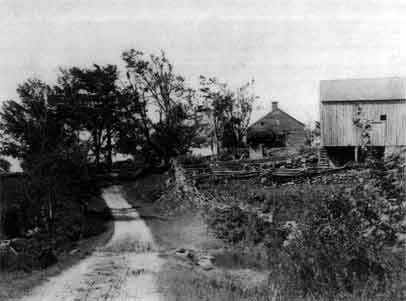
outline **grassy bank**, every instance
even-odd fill
[[[403,231],[398,221],[403,209],[396,206],[397,202],[401,203],[403,192],[401,188],[396,196],[390,185],[398,185],[400,181],[389,181],[382,184],[362,171],[356,176],[327,177],[313,183],[282,185],[268,187],[263,185],[258,181],[243,181],[213,182],[200,187],[200,191],[224,204],[232,205],[226,209],[212,209],[207,212],[206,217],[212,231],[234,249],[233,253],[238,257],[244,257],[247,252],[257,259],[255,265],[260,264],[268,270],[271,285],[277,292],[274,298],[266,300],[403,300],[406,296],[406,263],[404,259],[404,244],[396,241],[393,235],[394,231]],[[244,205],[251,205],[257,207],[259,212],[272,213],[273,217],[271,221],[267,222],[260,219],[255,215],[241,210]],[[390,205],[385,203],[391,194]]]

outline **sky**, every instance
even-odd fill
[[[303,122],[308,123],[318,119],[318,105],[319,81],[325,79],[392,76],[406,76],[406,0],[307,1],[303,0],[203,0],[164,1],[114,0],[74,1],[56,0],[42,1],[0,0],[0,101],[17,98],[15,90],[18,84],[30,77],[37,77],[51,83],[55,81],[59,67],[88,66],[92,64],[117,64],[122,68],[121,53],[127,49],[134,48],[149,53],[158,53],[162,48],[173,63],[177,72],[185,76],[186,80],[192,84],[196,82],[199,75],[215,76],[235,87],[255,78],[255,91],[259,98],[255,105],[252,122],[270,111],[271,101],[278,101],[280,107]]]

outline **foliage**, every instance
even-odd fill
[[[284,230],[278,229],[275,224],[264,220],[258,217],[256,213],[242,210],[239,206],[234,205],[226,208],[212,208],[210,212],[207,215],[207,219],[209,226],[215,231],[216,236],[230,243],[236,244],[242,242],[253,244],[263,243],[273,247],[277,245],[281,245],[286,234]]]
[[[107,165],[111,168],[114,143],[117,133],[117,129],[122,113],[122,108],[125,104],[119,90],[117,85],[118,75],[117,67],[113,65],[101,66],[94,64],[92,68],[82,68],[74,67],[67,69],[62,69],[61,74],[58,79],[59,86],[54,88],[58,98],[55,106],[61,114],[67,128],[73,132],[79,141],[81,132],[85,131],[90,134],[89,145],[94,156],[96,165],[98,165],[102,156],[105,158]]]
[[[351,291],[355,288],[356,283],[364,284],[368,279],[375,279],[382,289],[394,272],[406,268],[394,251],[401,242],[397,239],[405,232],[404,220],[406,215],[404,183],[404,165],[400,164],[400,158],[392,158],[386,162],[370,162],[371,178],[361,178],[357,184],[350,188],[337,189],[332,195],[328,195],[314,210],[310,212],[302,229],[302,234],[288,247],[287,251],[294,266],[302,287],[306,292],[314,294],[322,294],[329,290],[334,292],[343,289]]]
[[[216,78],[207,78],[201,75],[200,80],[200,92],[202,97],[205,101],[204,103],[206,116],[210,121],[212,129],[211,131],[212,141],[216,145],[218,150],[222,148],[232,151],[245,145],[244,141],[251,116],[253,103],[257,97],[252,92],[252,88],[254,84],[253,80],[240,87],[234,92],[224,83],[219,82]]]
[[[209,164],[209,160],[207,157],[191,154],[187,154],[185,155],[179,156],[178,159],[179,164],[184,165],[205,164],[203,165]]]
[[[371,123],[372,121],[367,118],[366,117],[362,110],[362,106],[358,106],[357,108],[356,115],[353,119],[353,123],[356,127],[360,129],[360,142],[361,149],[362,151],[366,151],[371,145],[371,131],[372,127]]]
[[[9,238],[22,237],[30,237],[25,246],[35,242],[45,250],[35,250],[30,258],[34,261],[39,259],[34,256],[35,252],[39,252],[38,256],[47,257],[52,262],[54,249],[62,244],[79,239],[84,234],[84,213],[85,203],[95,191],[93,191],[87,169],[88,163],[87,150],[79,142],[64,109],[60,107],[61,96],[56,90],[37,80],[28,80],[17,89],[21,101],[5,101],[1,114],[1,127],[3,131],[3,140],[1,146],[2,153],[16,157],[22,160],[22,166],[24,170],[23,180],[18,188],[19,192],[18,197],[9,198],[13,202],[7,203],[2,221],[5,231]]]
[[[329,176],[323,179],[323,183],[331,181],[331,185],[324,185],[307,183],[269,188],[265,188],[246,181],[239,181],[220,184],[206,189],[209,196],[214,196],[216,200],[232,206],[231,208],[211,210],[208,215],[208,221],[216,236],[234,244],[242,242],[243,246],[261,244],[267,249],[268,263],[273,272],[282,277],[282,286],[289,285],[288,291],[298,290],[313,298],[329,298],[333,300],[339,296],[352,296],[358,292],[367,293],[366,299],[373,295],[379,296],[387,300],[401,299],[399,290],[406,267],[403,255],[406,226],[404,222],[406,214],[405,197],[405,163],[401,156],[395,155],[384,161],[370,158],[366,169],[358,172],[349,172],[338,177]],[[258,212],[273,214],[272,222],[265,222],[235,205],[243,203],[258,207]]]
[[[61,125],[51,108],[49,101],[54,95],[50,87],[44,83],[38,80],[32,80],[30,79],[18,87],[17,91],[20,97],[21,102],[10,100],[4,102],[2,112],[0,113],[1,121],[2,141],[1,150],[2,154],[12,156],[20,159],[24,162],[30,159],[32,155],[46,149],[47,150],[51,149],[57,142],[60,136]],[[44,141],[40,139],[46,132],[48,138]]]
[[[10,171],[11,163],[5,159],[4,158],[0,158],[0,172],[8,172]]]
[[[278,135],[271,130],[262,131],[252,130],[248,130],[247,137],[247,143],[251,146],[255,148],[259,145],[261,144],[264,146],[268,147],[272,147],[279,146],[278,140]]]
[[[121,54],[126,64],[127,73],[127,82],[123,92],[132,100],[126,116],[138,130],[132,135],[122,133],[121,137],[127,140],[122,145],[128,143],[137,145],[140,152],[145,155],[152,151],[167,163],[170,157],[185,153],[193,143],[199,129],[199,118],[197,114],[197,105],[195,101],[194,91],[186,86],[184,78],[174,72],[173,67],[163,51],[159,56],[151,55],[147,59],[142,52],[132,49]],[[154,120],[149,110],[154,108],[159,120]]]
[[[320,123],[319,121],[315,121],[314,123],[314,127],[308,126],[305,129],[305,145],[307,145],[312,146],[317,140],[320,136],[321,132]]]

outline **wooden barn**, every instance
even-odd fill
[[[358,161],[359,157],[359,149],[363,142],[365,131],[360,123],[369,124],[367,134],[370,145],[385,154],[389,154],[406,145],[406,78],[392,77],[390,78],[360,79],[328,80],[320,81],[320,101],[321,145],[331,158],[341,159],[345,161],[353,160]]]
[[[264,139],[263,143],[258,143],[257,147],[250,147],[250,158],[261,158],[263,154],[263,147],[270,146],[280,147],[291,146],[300,146],[305,144],[306,135],[305,134],[305,125],[278,107],[278,102],[272,102],[272,111],[251,125],[248,129],[248,137],[254,133],[260,135],[258,136],[264,135]],[[273,145],[267,144],[265,136],[275,136],[272,140]]]

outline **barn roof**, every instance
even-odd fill
[[[395,100],[406,100],[406,78],[394,77],[389,77],[387,78],[352,79],[334,80],[324,80],[320,82],[320,98],[322,102],[337,101],[354,101]]]

